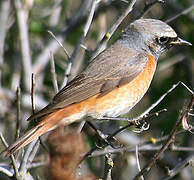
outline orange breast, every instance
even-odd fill
[[[156,62],[152,55],[151,57],[150,54],[148,57],[149,59],[147,63],[145,68],[134,80],[127,84],[115,89],[107,94],[101,97],[97,97],[100,95],[98,94],[88,99],[76,104],[69,106],[65,109],[61,110],[64,118],[61,122],[62,123],[68,124],[75,121],[80,119],[86,115],[91,116],[94,118],[100,118],[104,116],[111,117],[116,117],[125,113],[126,113],[138,103],[149,88],[150,84],[156,69]]]
[[[140,73],[134,80],[127,84],[115,89],[109,93],[104,96],[97,98],[98,95],[88,99],[87,101],[83,102],[83,106],[87,106],[85,105],[88,104],[88,112],[87,114],[95,118],[99,118],[105,116],[111,117],[115,117],[124,114],[130,110],[135,104],[139,102],[148,89],[156,69],[156,63],[155,59],[151,56],[149,56],[148,55],[149,59],[143,72]]]

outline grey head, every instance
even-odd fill
[[[166,51],[174,45],[192,45],[192,44],[186,41],[179,38],[174,30],[167,24],[159,20],[153,19],[140,19],[135,21],[129,25],[121,36],[121,37],[118,41],[123,45],[141,52],[143,51],[147,53],[152,54],[157,60],[161,53],[162,53]]]

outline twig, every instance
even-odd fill
[[[141,142],[137,144],[139,148],[138,149],[139,152],[155,151],[159,151],[157,150],[161,149],[161,145],[159,146],[151,146],[153,143],[154,145],[156,144],[166,140],[169,138],[169,135],[167,135],[159,138],[155,138],[151,137],[150,140]],[[104,150],[100,150],[94,151],[98,148],[94,149],[91,149],[93,150],[88,153],[88,157],[92,157],[101,156],[110,153],[118,153],[131,152],[135,152],[135,151],[134,147],[122,147],[120,148],[111,148]],[[194,148],[192,147],[187,147],[175,146],[173,143],[171,147],[170,145],[170,150],[173,151],[194,152]],[[181,130],[177,132],[176,132],[175,136],[179,135],[180,134],[185,132],[185,130]]]
[[[184,152],[188,151],[186,152],[192,152],[193,151],[194,153],[194,147],[187,147],[175,146],[173,143],[170,148],[172,151],[186,151]]]
[[[5,41],[7,30],[7,22],[10,11],[10,0],[6,0],[8,1],[1,1],[0,16],[0,22],[1,26],[0,31],[0,43],[1,41],[0,46],[0,66],[2,66],[4,60],[3,56],[4,52],[4,47]],[[0,72],[0,87],[1,85],[1,70]]]
[[[36,141],[38,140],[31,142],[27,149],[26,150],[24,154],[24,156],[20,165],[20,169],[19,167],[21,173],[24,174],[26,173],[27,169],[27,164],[29,160],[29,158],[31,154],[34,150],[35,149],[36,151],[35,144],[36,146]],[[36,113],[35,112],[35,101],[34,97],[35,93],[35,77],[34,73],[32,73],[31,84],[31,98],[32,110],[32,114]]]
[[[116,30],[121,23],[124,19],[133,9],[133,7],[136,2],[136,0],[132,0],[128,5],[128,7],[126,9],[118,18],[115,22],[110,28],[99,43],[98,44],[92,55],[92,58],[91,59],[95,58],[98,54],[104,50],[108,41]]]
[[[137,19],[139,19],[145,15],[151,7],[157,3],[165,3],[165,0],[151,0],[151,2],[149,1],[147,1],[151,3],[146,4],[144,8],[143,9],[136,18]],[[145,2],[147,2],[146,0]]]
[[[30,144],[26,150],[22,159],[19,170],[21,174],[25,175],[27,171],[27,164],[30,156],[35,146],[37,140],[34,140],[34,141],[30,143]]]
[[[156,161],[168,147],[174,140],[175,135],[178,130],[178,129],[181,124],[183,118],[186,119],[187,119],[189,115],[188,114],[194,103],[194,95],[192,95],[191,99],[186,109],[182,114],[177,121],[177,122],[170,134],[168,139],[167,140],[167,141],[162,147],[159,151],[160,152],[156,153],[149,163],[147,163],[141,171],[135,176],[133,180],[136,180],[146,172],[148,172],[152,166],[153,166]]]
[[[87,154],[89,155],[85,157],[94,157],[103,156],[107,154],[128,153],[132,153],[136,151],[137,150],[133,147],[127,147],[115,148],[117,149],[110,147],[109,148],[101,150],[97,150],[95,149],[89,153]],[[162,145],[156,145],[158,146],[154,145],[155,146],[148,144],[146,146],[146,141],[145,144],[142,145],[141,143],[139,144],[138,145],[139,149],[138,147],[138,152],[152,152],[159,151],[161,149]],[[170,148],[171,152],[192,152],[192,153],[194,152],[194,148],[190,147],[179,147],[175,148]]]
[[[145,111],[143,111],[145,112],[141,114],[140,117],[142,117],[146,115],[160,103],[167,95],[171,92],[180,84],[184,86],[192,95],[193,93],[193,91],[186,86],[183,82],[179,81],[179,82],[175,84],[165,93],[153,104]]]
[[[19,138],[20,133],[20,129],[21,115],[21,91],[20,87],[18,87],[16,92],[17,96],[17,114],[16,129],[15,140]]]
[[[20,178],[20,176],[18,170],[17,163],[14,156],[15,155],[11,155],[10,157],[12,162],[13,167],[16,179],[19,180]],[[1,132],[0,133],[0,138],[3,144],[7,149],[8,145]]]
[[[89,13],[89,11],[88,10],[91,5],[92,1],[90,0],[85,0],[77,10],[76,8],[76,12],[69,21],[69,22],[60,35],[56,36],[56,39],[61,43],[63,43],[65,38],[70,33],[72,29],[78,26],[84,22]],[[50,49],[55,55],[55,52],[59,49],[58,44],[56,40],[51,40],[45,47],[38,57],[37,57],[33,66],[33,72],[35,73],[39,73],[45,67],[49,60],[50,56]]]
[[[54,27],[55,26],[57,25],[60,19],[60,15],[63,13],[61,13],[62,9],[62,0],[57,0],[59,1],[55,1],[50,15],[49,22],[50,26]]]
[[[86,122],[87,121],[81,121],[77,130],[77,131],[79,134],[82,130]]]
[[[145,114],[147,115],[141,116],[141,115],[136,118],[131,119],[127,119],[127,120],[129,123],[129,124],[119,129],[110,135],[109,136],[108,138],[112,138],[113,137],[117,134],[133,125],[137,125],[137,122],[139,122],[143,120],[154,116],[158,116],[160,114],[158,113],[165,112],[166,112],[166,109],[159,111],[155,113],[149,114]],[[143,112],[142,114],[144,114]]]
[[[91,122],[87,121],[87,122],[96,132],[100,138],[104,141],[105,141],[106,145],[104,145],[105,148],[108,144],[109,145],[111,144],[107,141],[110,140],[117,134],[121,132],[131,126],[137,123],[136,122],[136,121],[140,121],[144,119],[144,118],[148,118],[153,116],[156,115],[158,116],[159,112],[154,113],[150,114],[145,117],[143,117],[131,119],[131,123],[129,119],[125,119],[130,122],[129,124],[117,130],[110,135],[108,136],[104,134],[94,126]],[[89,151],[89,152],[84,155],[80,162],[87,157],[91,157],[91,154],[96,150],[100,148],[97,146],[96,146]],[[103,119],[110,119],[107,117],[105,118]],[[123,117],[121,120],[125,120]],[[164,111],[159,111],[162,112]],[[118,147],[117,149],[119,149]],[[107,154],[106,152],[105,154]]]
[[[114,165],[113,161],[111,157],[111,154],[106,154],[105,157],[105,165],[104,176],[104,180],[112,180],[111,176],[111,172]]]
[[[124,118],[120,117],[122,118],[118,117],[103,117],[98,120],[106,120],[121,121],[126,121],[132,123],[136,124],[135,123],[143,118],[149,118],[153,116],[158,116],[159,114],[167,111],[167,109],[163,109],[158,111],[157,112],[145,115],[142,117],[142,115],[139,116],[134,118],[128,119],[130,118]],[[143,114],[145,112],[144,110]]]
[[[0,166],[0,172],[10,177],[13,176],[13,172],[11,172],[7,169]]]
[[[169,170],[167,175],[166,176],[161,178],[160,180],[168,180],[170,179],[179,173],[181,170],[190,165],[193,166],[192,164],[194,163],[194,154],[191,155],[181,162],[176,165],[172,170]]]
[[[30,155],[28,159],[28,164],[31,164],[33,160],[35,157],[36,153],[38,150],[40,143],[41,142],[37,140],[34,146]]]
[[[29,163],[27,166],[28,169],[35,168],[42,166],[48,165],[48,162],[46,161],[43,161],[39,162]]]
[[[34,73],[32,73],[31,80],[31,99],[32,113],[33,115],[35,112],[35,97],[34,99],[35,91],[35,77]]]
[[[21,48],[22,60],[22,64],[23,68],[22,68],[24,72],[24,83],[25,87],[29,92],[30,90],[30,86],[29,81],[31,78],[31,61],[30,50],[29,37],[28,30],[27,21],[24,10],[23,9],[22,5],[21,0],[14,0],[14,3],[16,11],[18,23],[19,32]]]
[[[35,74],[40,73],[45,67],[49,61],[50,55],[50,53],[51,49],[54,54],[58,49],[59,48],[58,44],[56,40],[51,40],[49,44],[46,46],[45,47],[43,51],[37,58],[34,64],[33,63],[33,67],[32,69]],[[60,42],[63,43],[64,39],[65,38],[61,35],[57,36],[56,35],[56,39]]]
[[[68,78],[70,74],[72,66],[72,64],[74,60],[81,48],[81,44],[83,44],[83,42],[85,39],[91,25],[95,10],[95,8],[97,4],[100,1],[98,0],[93,0],[91,7],[90,12],[88,16],[87,20],[83,29],[83,32],[73,52],[69,60],[69,62],[66,70],[65,77],[61,86],[62,89],[67,84]]]
[[[174,16],[170,18],[165,21],[167,23],[169,23],[173,21],[183,15],[185,15],[192,11],[194,9],[194,5],[192,5],[192,6],[182,11]]]
[[[57,42],[62,48],[64,51],[68,59],[70,59],[70,56],[68,52],[65,48],[60,41],[61,40],[58,40],[56,36],[50,31],[47,31]]]
[[[135,149],[136,159],[138,171],[142,171],[141,170],[139,159],[138,150],[138,146],[137,144]],[[142,180],[144,180],[143,174],[141,177]]]
[[[58,91],[58,88],[57,77],[55,69],[55,64],[54,57],[52,52],[50,52],[51,60],[50,59],[51,66],[51,70],[52,80],[54,88],[55,93],[59,92]]]
[[[90,157],[94,157],[103,156],[110,153],[110,154],[125,153],[135,152],[137,150],[133,147],[127,147],[115,148],[117,149],[113,148],[109,147],[109,148],[101,150],[97,150],[92,152],[87,156]],[[159,146],[141,146],[137,145],[139,146],[138,151],[141,152],[152,152],[157,151],[161,149],[161,148],[160,144]]]

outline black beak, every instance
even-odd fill
[[[177,39],[170,42],[169,44],[172,45],[183,45],[192,46],[192,44],[191,43],[180,38],[177,38]]]

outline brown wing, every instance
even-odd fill
[[[29,120],[41,117],[57,110],[65,107],[72,104],[77,103],[97,94],[100,96],[102,96],[113,90],[115,88],[125,84],[133,80],[138,74],[142,72],[148,60],[147,56],[142,53],[137,53],[137,51],[132,50],[121,45],[115,42],[114,46],[115,47],[111,46],[95,58],[81,74],[76,77],[66,85],[63,89],[58,92],[51,103],[40,111],[31,116]],[[118,55],[118,50],[121,55],[123,56]]]

